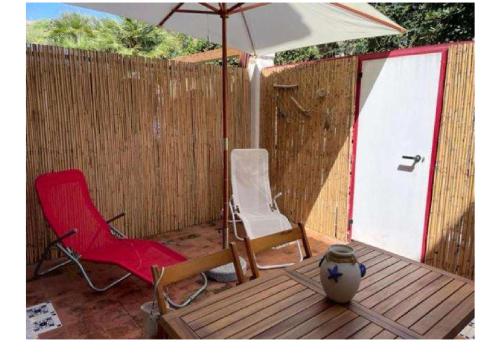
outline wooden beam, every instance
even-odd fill
[[[228,10],[228,14],[231,15],[237,13],[243,12],[271,4],[272,3],[256,3],[249,5],[245,6],[241,6],[237,8],[230,12]]]
[[[214,6],[208,3],[199,3],[200,5],[205,7],[209,9],[218,14],[220,11],[220,9],[218,9]]]
[[[163,19],[163,20],[157,25],[161,27],[162,26],[184,3],[178,3]]]
[[[228,139],[227,114],[227,48],[227,11],[226,4],[222,2],[221,7],[222,37],[222,114],[223,142],[224,146],[223,155],[223,225],[222,233],[223,239],[222,248],[229,248],[229,239],[228,214],[229,204],[228,200],[229,196],[228,169],[229,164],[228,161],[229,146]]]
[[[383,20],[371,15],[361,11],[354,9],[347,5],[338,3],[331,3],[331,5],[353,13],[357,15],[373,21],[383,25],[394,29],[402,33],[406,32],[406,29],[398,25],[393,24],[387,21]]]
[[[236,9],[242,6],[243,5],[245,4],[243,3],[237,3],[231,7],[227,10],[228,12],[229,13],[230,13]]]
[[[197,10],[191,10],[185,9],[187,10],[181,9],[174,11],[178,13],[183,13],[200,14],[217,15],[221,14],[220,13],[211,11]]]
[[[241,16],[243,20],[248,37],[252,47],[253,53],[255,56],[256,54],[255,46],[253,40],[253,39],[250,32],[248,24],[246,20],[245,14],[242,11]]]
[[[222,48],[212,50],[193,54],[189,55],[176,57],[171,60],[176,61],[194,63],[199,63],[204,62],[221,59],[222,57]],[[236,49],[228,48],[227,57],[238,57],[244,53]]]

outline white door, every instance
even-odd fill
[[[441,51],[437,53],[417,54],[362,60],[360,64],[362,74],[360,83],[354,175],[351,228],[351,238],[419,261],[422,256],[428,210],[428,196],[432,179],[429,179],[435,142],[434,135],[440,113],[440,96],[441,64],[446,52]]]

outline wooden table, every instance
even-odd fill
[[[289,268],[275,271],[182,309],[173,311],[162,317],[160,322],[170,338],[253,338],[257,339],[278,338],[296,339],[300,338],[375,339],[420,338],[454,338],[474,316],[474,285],[472,281],[367,245],[354,241],[350,244],[355,248],[358,260],[367,266],[367,272],[353,301],[344,305],[336,304],[326,299],[320,283],[318,263],[321,256],[314,257]]]

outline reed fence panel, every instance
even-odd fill
[[[449,50],[440,130],[429,224],[426,259],[426,263],[469,278],[474,278],[474,236],[475,212],[474,179],[475,172],[474,161],[475,144],[474,139],[474,43],[464,43],[450,46]]]
[[[27,263],[37,261],[45,247],[54,237],[44,221],[34,188],[34,180],[39,174],[71,168],[81,169],[86,176],[92,198],[104,217],[110,217],[124,210],[128,215],[117,222],[117,226],[133,237],[141,238],[217,219],[222,205],[222,171],[221,68],[215,65],[195,64],[121,56],[114,54],[32,45],[26,50],[27,70],[26,74],[27,90]],[[229,123],[230,147],[248,147],[250,143],[249,85],[246,70],[239,68],[229,68]]]
[[[350,157],[351,153],[351,133],[354,114],[354,105],[357,71],[357,59],[352,57],[341,59],[323,61],[297,66],[270,68],[264,71],[261,82],[261,146],[269,150],[270,160],[270,172],[273,193],[283,192],[283,197],[277,200],[283,212],[293,220],[304,222],[307,228],[346,241],[347,230]]]

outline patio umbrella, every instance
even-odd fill
[[[350,3],[346,4],[336,3],[84,3],[76,5],[139,20],[174,31],[179,32],[222,45],[222,102],[223,152],[223,247],[228,247],[228,204],[229,200],[228,175],[227,96],[227,50],[228,46],[256,55],[260,55],[325,43],[386,35],[404,33],[404,29],[369,5],[364,3]]]

